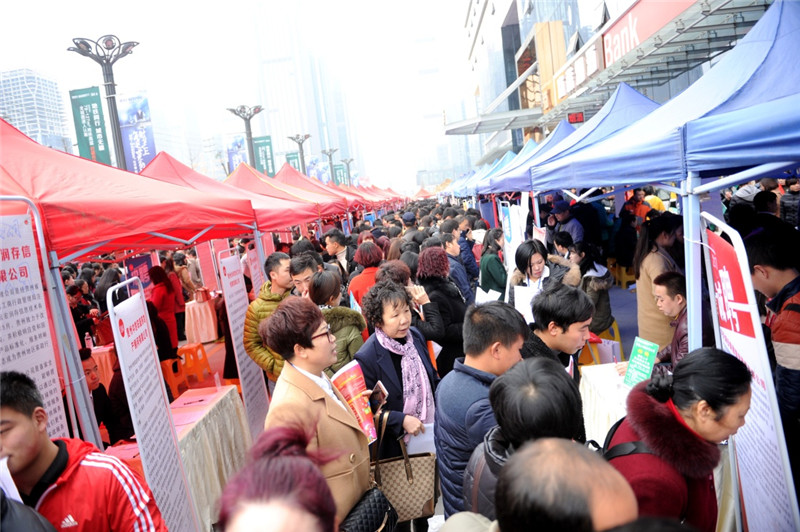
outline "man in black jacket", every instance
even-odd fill
[[[595,308],[588,296],[579,289],[558,283],[551,285],[540,293],[533,299],[532,308],[534,319],[533,332],[524,343],[522,350],[522,358],[543,357],[558,360],[566,367],[573,361],[573,373],[575,380],[579,383],[580,375],[577,366],[577,355],[590,337],[589,329]]]

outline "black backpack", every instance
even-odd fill
[[[654,454],[643,441],[636,441],[621,443],[609,448],[614,435],[621,424],[627,418],[624,416],[615,423],[609,430],[602,448],[601,452],[605,461],[610,461],[621,456],[626,456],[634,454]]]

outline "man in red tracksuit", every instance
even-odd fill
[[[117,459],[101,453],[93,445],[77,439],[49,439],[46,428],[47,417],[40,394],[32,380],[26,375],[15,372],[0,372],[0,458],[8,458],[8,468],[25,504],[34,508],[58,530],[123,531],[167,531],[166,527],[151,492],[142,478]]]

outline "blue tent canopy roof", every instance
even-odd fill
[[[682,93],[630,126],[603,140],[579,150],[548,165],[548,172],[535,182],[538,189],[597,186],[619,183],[638,184],[661,181],[682,181],[687,173],[684,149],[685,125],[692,120],[749,107],[797,93],[800,74],[800,2],[777,0],[743,39],[700,79]],[[799,112],[796,108],[786,112]]]
[[[530,170],[533,185],[542,176],[547,174],[549,163],[568,155],[602,140],[642,118],[660,106],[657,103],[643,95],[625,83],[620,83],[615,91],[597,114],[576,131],[557,145],[547,156],[535,161]],[[533,186],[534,191],[538,188]]]
[[[530,178],[529,169],[532,162],[539,156],[550,150],[576,130],[567,120],[562,120],[545,140],[529,153],[527,157],[517,158],[498,174],[491,179],[489,193],[524,191],[530,190]]]

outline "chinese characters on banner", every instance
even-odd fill
[[[42,396],[44,407],[48,414],[48,434],[52,437],[66,437],[68,432],[54,350],[55,343],[51,337],[48,315],[31,220],[29,215],[0,216],[0,367],[4,371],[16,371],[27,374],[34,380]]]
[[[227,148],[228,162],[228,172],[231,173],[242,163],[247,163],[247,149],[244,137],[242,136],[237,136],[232,139]]]
[[[117,98],[119,118],[122,136],[122,141],[127,170],[134,173],[140,173],[144,168],[156,155],[156,151],[148,99],[146,95],[142,93],[135,95]]]
[[[147,482],[152,491],[169,530],[199,530],[193,502],[184,473],[181,456],[161,373],[152,331],[143,294],[137,293],[116,306],[109,305],[116,347],[138,445]]]
[[[239,374],[243,398],[252,440],[255,441],[264,429],[264,424],[269,406],[266,386],[261,368],[252,360],[245,350],[243,336],[245,317],[249,302],[245,288],[240,260],[236,255],[219,259],[220,279],[226,307],[230,331],[237,331],[232,336],[234,351]],[[220,251],[218,256],[226,251]]]
[[[152,291],[152,283],[149,277],[149,269],[154,265],[152,255],[142,255],[124,260],[124,266],[126,273],[126,278],[138,277],[140,280],[145,293],[146,298],[149,298],[150,294]]]
[[[733,241],[733,245],[711,230],[705,230],[711,276],[709,280],[711,295],[715,301],[719,327],[720,348],[738,358],[747,365],[752,374],[750,410],[746,417],[746,424],[732,437],[736,460],[738,481],[743,502],[742,513],[746,522],[744,530],[797,530],[800,526],[785,442],[780,422],[774,386],[749,273],[749,268],[742,240],[738,233],[707,214],[702,215],[716,225],[723,228]]]
[[[270,136],[261,136],[253,139],[254,150],[255,154],[255,168],[260,172],[272,177],[276,174],[274,163],[272,143]]]
[[[70,98],[78,143],[79,153],[82,158],[110,165],[111,163],[110,154],[105,127],[104,116],[98,87],[89,87],[89,88],[70,91]]]

